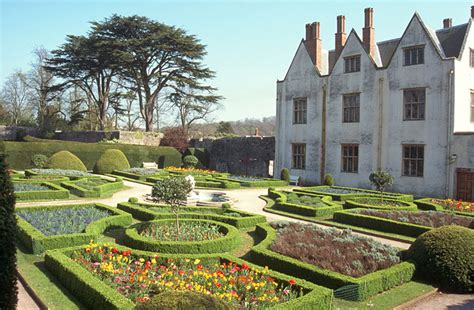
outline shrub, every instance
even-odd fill
[[[376,188],[380,193],[381,198],[383,199],[383,193],[386,187],[390,186],[393,184],[394,180],[393,176],[389,173],[381,170],[376,170],[378,171],[373,172],[369,175],[369,179],[370,181]]]
[[[330,174],[325,174],[324,177],[323,181],[323,185],[329,186],[333,186],[334,184],[334,179],[332,175]]]
[[[0,285],[0,309],[16,309],[17,301],[17,295],[16,246],[15,237],[17,229],[17,225],[14,208],[15,202],[13,186],[10,180],[8,173],[3,150],[0,149],[0,249],[1,247],[0,256]]]
[[[163,136],[163,137],[160,142],[160,145],[165,146],[170,146],[175,148],[181,152],[184,152],[188,146],[188,137],[184,129],[180,127],[177,127],[173,128],[169,128],[164,131]]]
[[[75,155],[68,151],[61,151],[52,155],[48,160],[47,165],[46,163],[47,168],[52,169],[63,169],[70,170],[87,171],[86,167],[80,159]]]
[[[107,174],[111,173],[115,170],[122,170],[129,169],[130,165],[127,158],[121,150],[115,149],[109,149],[104,152],[96,163],[93,169],[94,173],[103,174]]]
[[[135,309],[140,310],[168,309],[173,310],[194,309],[199,310],[212,309],[221,310],[232,309],[228,304],[221,300],[211,296],[189,291],[179,291],[170,290],[161,293],[152,298],[150,301],[138,305]]]
[[[199,161],[198,158],[192,155],[188,155],[183,158],[183,165],[187,168],[195,168]]]
[[[128,202],[133,203],[138,203],[139,199],[138,201],[138,198],[134,197],[130,197],[128,200]]]
[[[445,226],[431,230],[419,236],[409,249],[408,254],[408,258],[414,261],[417,267],[416,272],[421,276],[440,285],[441,288],[458,292],[473,292],[474,288],[474,232],[470,229],[454,225],[452,226]]]
[[[287,168],[283,168],[281,171],[281,180],[283,180],[289,183],[290,181],[290,174],[288,169]]]
[[[185,155],[192,155],[198,158],[198,162],[196,166],[196,167],[201,169],[210,167],[209,166],[209,157],[210,155],[206,148],[187,148],[187,149],[184,154]]]
[[[228,203],[223,203],[221,207],[223,208],[221,209],[228,210],[231,208],[231,205]]]
[[[48,158],[46,155],[40,154],[36,154],[32,157],[31,161],[35,169],[36,168],[40,168],[38,169],[44,168],[48,160]]]

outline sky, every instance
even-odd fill
[[[361,37],[364,17],[363,9],[367,7],[374,7],[374,23],[376,40],[381,41],[400,37],[415,11],[419,13],[426,24],[433,29],[442,28],[442,19],[453,18],[453,25],[467,22],[470,16],[471,1],[342,1],[338,0],[328,1],[250,1],[202,0],[186,1],[104,0],[100,1],[80,0],[0,0],[0,84],[17,69],[28,70],[33,58],[32,52],[34,48],[42,46],[51,51],[65,42],[65,37],[70,34],[77,35],[85,34],[90,26],[89,21],[100,21],[114,14],[125,15],[142,15],[161,22],[183,28],[190,34],[196,35],[207,48],[207,55],[203,62],[216,73],[216,77],[208,83],[218,89],[218,94],[226,98],[222,102],[223,108],[213,116],[216,121],[228,121],[249,118],[259,118],[275,115],[276,81],[283,79],[299,44],[305,33],[305,24],[317,21],[321,23],[322,44],[324,49],[333,49],[337,15],[346,15],[346,34],[354,28]]]

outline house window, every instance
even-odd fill
[[[306,124],[307,122],[307,98],[299,98],[293,100],[293,124]]]
[[[292,168],[295,169],[305,169],[306,146],[306,144],[292,144]]]
[[[360,94],[346,94],[348,95],[343,95],[343,122],[359,122],[360,108]]]
[[[402,175],[404,176],[423,177],[424,153],[424,145],[403,145],[403,166]]]
[[[421,89],[414,89],[404,90],[403,96],[404,106],[404,120],[425,120],[425,105],[426,97],[424,88]]]
[[[360,71],[360,55],[356,55],[358,56],[345,57],[344,59],[345,63],[344,71],[345,73],[356,72]]]
[[[470,49],[470,66],[473,67],[474,67],[474,49]]]
[[[471,95],[470,98],[470,118],[471,122],[474,122],[474,91],[472,91],[470,95]]]
[[[341,159],[342,165],[341,170],[342,172],[357,173],[358,171],[358,145],[356,144],[345,144],[341,145]]]
[[[404,65],[407,66],[421,64],[425,63],[424,62],[424,48],[423,46],[419,46],[417,47],[405,48],[404,51]]]

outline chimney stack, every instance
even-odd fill
[[[368,53],[370,54],[373,59],[375,59],[376,48],[375,43],[375,33],[373,25],[373,8],[367,8],[364,10],[365,16],[365,21],[363,31],[363,45]]]
[[[474,19],[474,6],[471,6],[471,19]]]
[[[450,28],[452,27],[452,19],[450,18],[445,18],[443,21],[443,29]]]
[[[335,34],[335,59],[337,60],[346,42],[346,38],[347,38],[345,31],[345,16],[341,15],[337,16],[337,31]]]
[[[306,24],[306,38],[305,43],[306,47],[315,66],[321,72],[322,44],[320,34],[320,22],[314,22],[311,24]]]

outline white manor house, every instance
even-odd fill
[[[443,29],[433,30],[424,23],[419,15],[415,13],[400,38],[376,43],[372,8],[365,9],[365,21],[362,38],[353,30],[347,35],[345,31],[345,16],[338,16],[334,50],[324,50],[321,43],[319,22],[306,25],[306,37],[301,41],[284,80],[277,82],[277,122],[275,168],[276,175],[283,168],[289,168],[291,176],[299,176],[304,184],[321,184],[326,172],[333,176],[337,185],[355,187],[370,188],[369,175],[373,170],[382,169],[391,173],[395,178],[395,184],[390,190],[430,197],[454,197],[469,201],[474,201],[474,5],[467,23],[453,26],[451,18],[443,20]]]

